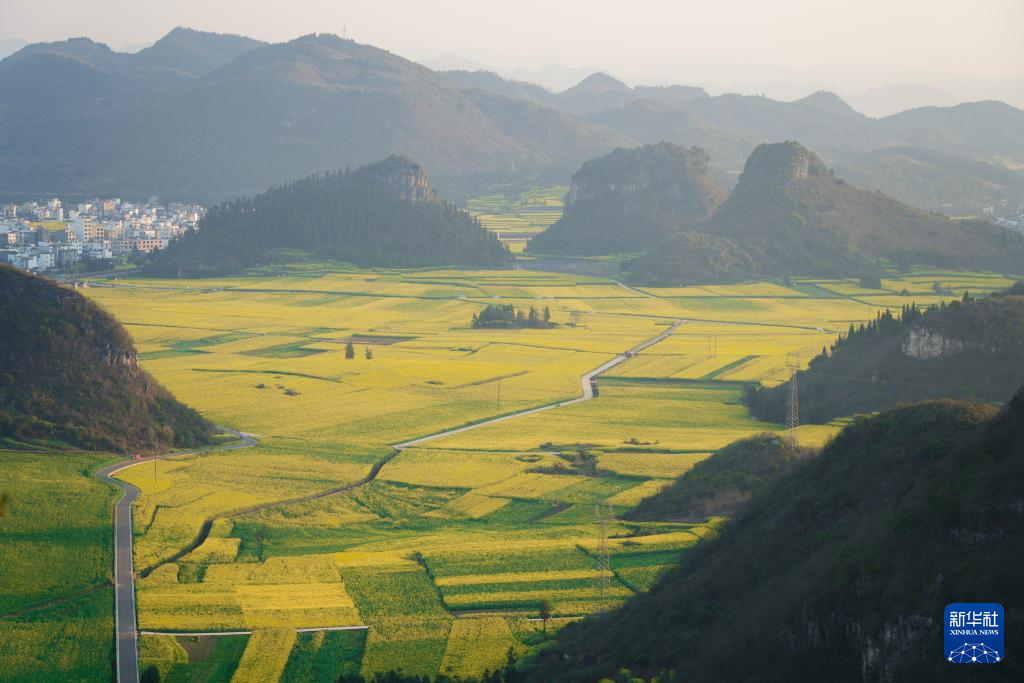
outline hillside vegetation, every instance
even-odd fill
[[[970,298],[926,310],[908,306],[897,316],[887,311],[871,323],[853,328],[828,351],[812,359],[807,370],[797,373],[801,420],[821,424],[839,416],[878,411],[927,399],[956,398],[1002,403],[1012,397],[1015,388],[1024,382],[1024,284],[1019,283],[1009,290],[983,298]],[[762,419],[784,422],[790,382],[771,388],[760,388],[748,394],[745,400],[753,413]]]
[[[4,323],[0,336],[0,438],[13,445],[26,441],[45,441],[102,451],[162,451],[174,447],[186,447],[209,442],[214,428],[195,412],[180,403],[137,364],[135,348],[123,327],[95,304],[74,291],[8,266],[0,266],[0,318]]]
[[[819,157],[795,141],[760,145],[749,158],[736,187],[708,221],[695,230],[707,236],[699,238],[678,232],[648,254],[626,265],[629,277],[636,282],[667,285],[683,283],[805,275],[831,277],[879,272],[882,258],[903,265],[918,264],[1014,272],[1024,263],[1024,237],[983,221],[956,221],[907,206],[880,193],[861,190],[835,178]]]
[[[993,408],[955,401],[923,404],[857,420],[820,454],[754,497],[744,513],[726,526],[718,537],[684,554],[681,563],[647,593],[632,597],[622,609],[563,628],[556,646],[543,655],[531,680],[592,681],[617,675],[622,668],[647,677],[668,669],[684,680],[837,681],[946,679],[951,673],[944,658],[941,623],[943,605],[956,601],[997,600],[1006,607],[1006,649],[1013,652],[1024,644],[1024,616],[1018,606],[1024,598],[1024,585],[1017,579],[1024,566],[1024,522],[1017,483],[1024,474],[1024,390],[998,416]],[[1021,661],[1007,657],[992,674],[1009,679],[1021,676]]]
[[[644,250],[653,247],[670,234],[703,221],[726,196],[710,174],[710,159],[704,151],[696,148],[687,149],[667,143],[630,149],[616,149],[608,155],[586,162],[574,176],[562,218],[529,242],[529,250],[542,253],[599,254]]]
[[[797,465],[814,454],[814,449],[799,446],[796,442],[776,434],[765,433],[734,442],[705,460],[698,462],[693,468],[676,479],[672,485],[644,500],[627,516],[631,520],[662,520],[704,523],[711,517],[732,516],[740,512],[751,497],[761,492],[771,483],[787,474]]]
[[[422,167],[407,158],[394,156],[351,172],[345,170],[306,178],[249,198],[241,199],[214,207],[204,219],[201,229],[172,244],[164,253],[157,253],[147,268],[148,273],[173,276],[177,274],[201,276],[232,273],[254,265],[301,260],[303,251],[364,266],[393,266],[412,267],[436,265],[499,266],[511,260],[506,248],[473,217],[451,205],[439,201]]]

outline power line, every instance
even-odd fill
[[[598,500],[595,504],[595,522],[598,526],[597,571],[597,594],[598,610],[603,612],[606,608],[606,602],[608,595],[609,583],[608,579],[611,572],[608,544],[608,528],[613,516],[613,507],[609,504],[604,505]]]
[[[787,407],[786,426],[789,430],[798,427],[800,423],[799,410],[798,383],[796,373],[800,367],[800,360],[799,353],[791,353],[787,353],[787,367],[794,371],[789,381],[790,387]]]

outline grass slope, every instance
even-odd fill
[[[1021,647],[1024,616],[1021,611],[1024,524],[1017,483],[1024,474],[1024,390],[1001,415],[989,407],[953,402],[922,404],[855,421],[820,455],[754,499],[743,516],[728,525],[717,539],[694,550],[647,594],[636,597],[618,611],[562,630],[558,645],[543,658],[533,680],[593,681],[625,667],[649,676],[667,668],[693,680],[934,680],[956,676],[942,656],[941,608],[950,602],[997,600],[1007,608],[1007,649]],[[1007,658],[997,670],[980,672],[998,678],[1020,677],[1020,661]]]

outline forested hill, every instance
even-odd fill
[[[705,280],[777,277],[786,275],[847,276],[877,271],[880,258],[899,263],[1015,272],[1024,266],[1024,237],[988,222],[953,220],[907,206],[880,193],[862,190],[835,178],[818,156],[795,141],[761,145],[751,154],[735,188],[707,222],[699,228],[701,239],[679,232],[654,249],[651,254],[628,265],[632,280],[656,284],[673,284]],[[725,261],[730,265],[702,273],[703,263]]]
[[[422,167],[407,158],[394,156],[351,172],[341,171],[309,177],[268,191],[260,195],[216,206],[208,213],[199,230],[172,244],[164,253],[157,253],[145,270],[150,274],[173,276],[179,273],[194,276],[234,273],[248,267],[303,258],[303,252],[366,266],[407,267],[454,265],[469,267],[501,266],[511,261],[507,249],[472,216],[438,199]]]
[[[205,419],[177,401],[137,364],[136,352],[126,330],[98,306],[77,292],[2,264],[0,268],[0,386],[0,440],[6,447],[46,443],[99,451],[165,451],[172,447],[189,447],[211,441],[214,429]]]
[[[962,398],[1001,403],[1007,401],[1024,381],[1024,282],[1010,289],[984,298],[971,298],[923,311],[913,307],[905,308],[899,317],[886,313],[871,323],[851,330],[828,351],[814,358],[806,371],[797,373],[801,421],[821,424],[837,417],[882,410],[927,399]],[[772,388],[759,388],[745,398],[752,412],[761,419],[784,422],[790,387],[788,383]]]
[[[1024,581],[1024,515],[1020,503],[1020,482],[1024,476],[1024,389],[1002,413],[978,404],[947,402],[921,404],[857,420],[820,453],[753,498],[743,514],[726,524],[717,538],[685,552],[680,563],[647,593],[634,596],[620,610],[566,626],[529,676],[530,681],[590,682],[603,679],[626,680],[674,670],[674,680],[714,681],[949,681],[951,665],[946,661],[941,626],[944,605],[955,602],[994,601],[1006,606],[1006,652],[1024,649]],[[968,673],[998,680],[1022,680],[1023,660],[1008,656],[990,671]]]
[[[608,154],[585,163],[573,177],[563,216],[543,233],[530,240],[529,250],[541,253],[604,254],[644,250],[654,246],[671,234],[703,222],[726,196],[711,175],[709,156],[700,148],[686,148],[666,143],[630,149],[619,148]]]

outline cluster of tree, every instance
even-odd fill
[[[741,512],[708,540],[683,552],[680,562],[648,592],[631,597],[621,609],[567,625],[527,672],[529,681],[588,682],[613,678],[624,668],[641,677],[672,669],[683,680],[941,680],[949,677],[941,628],[934,627],[945,605],[968,595],[998,595],[1003,605],[1024,602],[1024,584],[1016,579],[1024,568],[1024,516],[1019,512],[1020,482],[1024,474],[1024,388],[1001,413],[991,406],[947,401],[919,404],[856,420],[816,457],[802,458],[784,474],[754,493]],[[1006,610],[1006,651],[1024,646],[1024,614]],[[1000,674],[1018,678],[1023,667],[1007,656]]]
[[[412,161],[400,159],[402,168],[394,169],[394,158],[353,171],[337,171],[302,179],[253,197],[236,200],[211,208],[198,231],[192,231],[162,251],[155,252],[144,271],[158,276],[202,276],[235,273],[246,268],[271,263],[288,263],[314,256],[354,263],[363,266],[405,267],[452,266],[492,267],[507,264],[511,258],[507,249],[472,216],[451,204],[432,200],[412,200],[408,195],[411,186],[430,198],[434,195],[421,168]],[[387,174],[380,167],[387,165]]]
[[[0,335],[0,439],[10,442],[43,441],[91,450],[124,452],[135,450],[160,451],[175,447],[190,447],[211,441],[215,430],[209,422],[179,402],[136,363],[136,352],[127,331],[94,303],[73,290],[7,266],[0,266],[0,319],[4,322]]]
[[[354,343],[350,340],[346,343],[344,355],[346,359],[350,360],[355,358],[356,354]],[[372,360],[375,355],[371,346],[367,345],[364,351],[364,355],[367,360]]]
[[[842,416],[882,410],[927,399],[956,398],[1001,403],[1009,399],[1024,380],[1024,282],[987,297],[964,296],[962,300],[924,310],[911,304],[895,315],[887,311],[865,325],[851,326],[848,332],[810,361],[808,369],[796,374],[801,422],[823,423]],[[743,398],[756,418],[780,422],[785,420],[790,387],[788,382],[776,387],[751,388]]]
[[[473,314],[471,324],[473,328],[521,328],[548,329],[557,327],[558,323],[552,321],[549,307],[545,307],[542,313],[531,305],[526,313],[521,309],[517,309],[511,304],[488,304],[482,311]]]

